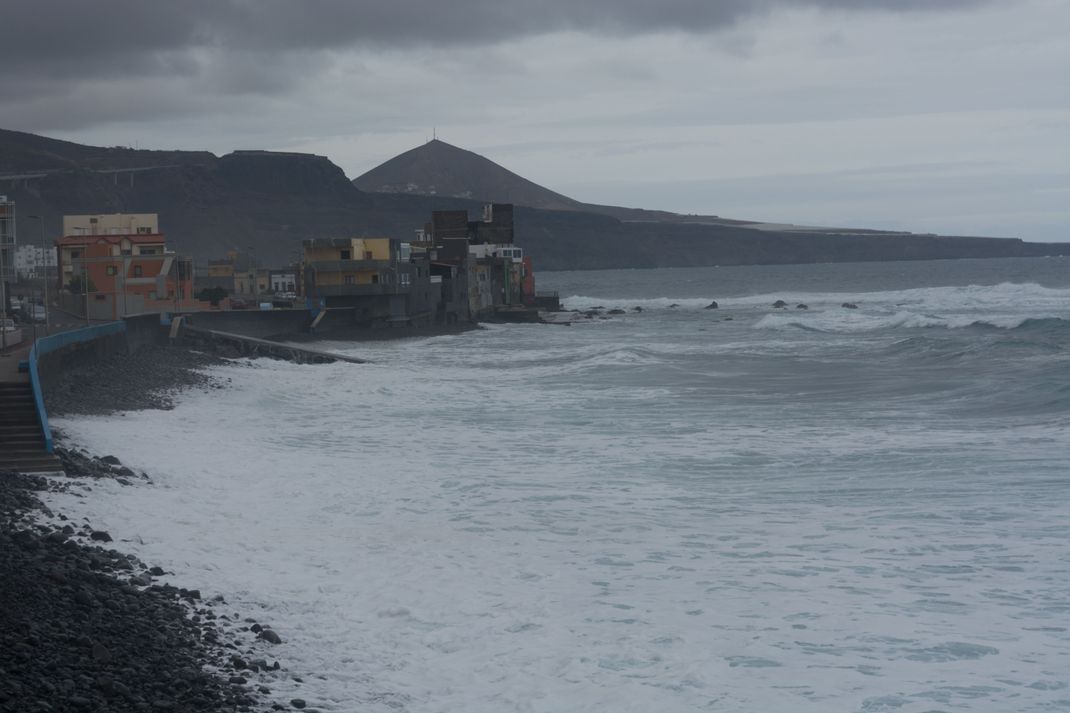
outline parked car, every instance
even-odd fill
[[[13,319],[4,317],[0,317],[0,331],[3,335],[2,343],[7,347],[11,347],[18,344],[22,341],[22,330],[18,327]]]
[[[21,319],[26,322],[46,322],[46,310],[44,305],[35,303],[25,298],[19,305],[18,314]]]

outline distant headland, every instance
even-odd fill
[[[545,270],[667,267],[1037,256],[1070,253],[1070,243],[1029,243],[1016,238],[949,236],[844,228],[816,228],[582,203],[538,185],[477,154],[434,140],[400,155],[352,180],[325,156],[245,149],[221,156],[202,151],[165,151],[93,147],[20,132],[0,130],[0,191],[20,204],[19,216],[39,215],[46,227],[59,224],[63,215],[106,211],[157,213],[175,248],[200,260],[218,258],[234,248],[254,251],[263,261],[290,261],[305,239],[341,235],[389,235],[405,238],[435,210],[479,209],[486,202],[516,204],[516,243]],[[41,228],[29,223],[18,227],[24,236]]]

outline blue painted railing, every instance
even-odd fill
[[[29,372],[39,421],[44,436],[45,446],[48,453],[54,453],[54,445],[43,397],[38,368],[38,360],[40,356],[74,345],[85,343],[124,332],[127,325],[123,320],[59,333],[38,339],[29,354]]]

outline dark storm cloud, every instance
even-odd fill
[[[419,51],[427,48],[483,46],[563,30],[599,35],[625,36],[657,32],[705,33],[728,27],[744,18],[780,8],[812,7],[846,11],[919,11],[977,5],[989,0],[763,0],[545,0],[541,2],[513,0],[304,0],[15,0],[15,7],[6,7],[0,29],[0,92],[9,98],[0,107],[0,126],[34,131],[92,125],[112,117],[144,120],[153,114],[172,116],[207,111],[214,97],[241,95],[284,96],[297,84],[316,77],[334,52],[365,48]]]
[[[179,2],[147,2],[143,0],[25,0],[6,10],[0,29],[0,63],[36,74],[60,72],[91,76],[190,72],[191,64],[182,61],[182,55],[197,48],[271,52],[335,49],[358,45],[486,43],[559,30],[620,34],[666,31],[704,32],[728,26],[745,16],[762,13],[777,7],[819,7],[843,10],[912,11],[975,5],[985,0],[781,0],[586,0],[547,0],[539,3],[504,0],[459,0],[448,2],[421,0],[307,0],[183,0]]]

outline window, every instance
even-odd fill
[[[351,250],[344,249],[340,251],[340,260],[351,260]]]
[[[142,266],[138,265],[135,265],[133,269],[134,271],[134,276],[135,278],[142,277]]]
[[[140,234],[152,234],[152,231],[150,227],[138,227],[137,229],[137,233]]]
[[[373,260],[373,252],[371,251],[365,251],[364,254],[364,259],[367,260]]]
[[[152,248],[142,247],[139,251],[141,255],[156,255],[158,251],[156,248]]]
[[[352,275],[345,275],[344,278],[344,284],[346,285],[350,285],[354,284],[354,276]]]
[[[106,274],[109,276],[116,276],[117,272],[116,266],[112,265],[108,265],[106,268]]]
[[[374,284],[378,284],[379,282],[379,275],[376,273],[371,275],[371,283]]]

